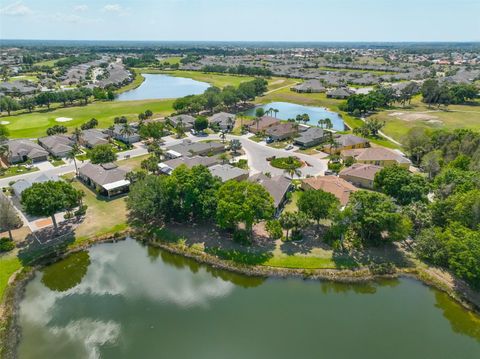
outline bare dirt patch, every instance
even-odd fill
[[[438,117],[428,113],[416,112],[394,112],[389,114],[389,116],[394,117],[401,120],[409,122],[418,121],[425,121],[432,124],[441,124],[442,122]]]

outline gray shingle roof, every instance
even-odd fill
[[[264,173],[260,173],[250,177],[248,180],[251,182],[260,184],[269,192],[272,197],[274,201],[275,208],[278,208],[291,185],[291,180],[281,175],[272,177],[270,178],[263,174]]]
[[[114,164],[104,164],[102,165],[87,163],[79,169],[80,175],[90,178],[94,182],[99,185],[103,186],[107,184],[116,182],[125,179],[128,170],[118,167]]]

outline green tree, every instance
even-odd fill
[[[27,214],[35,216],[51,216],[54,227],[56,230],[58,228],[57,223],[55,218],[55,214],[61,211],[70,210],[79,205],[83,192],[75,189],[71,184],[63,181],[48,181],[41,183],[35,183],[29,188],[23,191],[21,202]]]
[[[426,201],[428,192],[429,190],[428,185],[424,178],[420,175],[414,174],[416,175],[411,174],[406,168],[394,165],[389,167],[384,168],[375,175],[374,182],[374,188],[396,199],[398,203],[403,205],[418,201]]]
[[[219,188],[217,196],[218,200],[216,215],[218,225],[223,228],[228,229],[237,229],[239,224],[243,223],[247,231],[251,233],[252,228],[255,223],[261,220],[266,220],[272,218],[274,211],[273,200],[269,193],[259,184],[244,181],[240,182],[232,181],[228,181]]]
[[[339,200],[332,194],[321,190],[311,190],[309,191],[305,191],[301,193],[297,203],[299,211],[305,213],[309,219],[314,220],[318,227],[320,220],[325,219],[329,219],[333,218],[333,217],[340,206]]]
[[[18,228],[22,226],[22,222],[19,217],[17,212],[8,198],[3,195],[0,195],[0,231],[8,231],[9,237],[13,242],[12,230]]]
[[[418,165],[420,164],[423,157],[426,153],[430,151],[431,147],[430,136],[427,129],[420,127],[413,127],[408,131],[403,143],[406,150],[409,154],[415,164]]]
[[[69,159],[73,160],[75,168],[75,172],[77,176],[78,174],[78,169],[76,160],[76,156],[81,153],[81,150],[78,144],[76,143],[75,142],[72,146],[72,148],[67,154],[67,159]]]
[[[380,193],[365,191],[361,190],[351,194],[350,200],[341,217],[341,220],[347,222],[348,226],[358,237],[364,245],[378,245],[387,241],[405,240],[411,230],[411,224],[407,217],[401,214],[391,199],[385,195]]]
[[[279,220],[270,220],[266,222],[265,227],[266,231],[267,231],[271,239],[275,240],[280,239],[283,235],[282,227]]]
[[[88,152],[88,156],[93,164],[100,164],[112,162],[116,161],[117,157],[116,153],[114,152],[113,147],[109,144],[105,144],[101,145],[96,146]]]
[[[195,120],[194,125],[194,129],[199,132],[203,132],[204,130],[208,128],[208,119],[204,116],[198,116]]]

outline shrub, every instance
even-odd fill
[[[372,263],[369,265],[369,269],[372,274],[377,275],[394,274],[395,272],[395,266],[394,264],[390,262],[385,262],[387,263]]]
[[[10,238],[6,237],[2,237],[1,239],[0,237],[0,253],[3,252],[7,252],[12,250],[15,248],[15,244],[14,243]]]
[[[86,214],[86,211],[88,207],[87,205],[83,205],[79,207],[79,209],[74,212],[74,215],[77,216],[82,216]]]
[[[246,230],[240,229],[238,230],[236,230],[233,234],[233,238],[234,242],[241,244],[248,245],[250,244],[250,239],[248,234]]]
[[[274,167],[282,169],[286,169],[294,167],[295,168],[300,168],[302,164],[300,160],[295,157],[291,156],[289,157],[285,157],[275,158],[271,159],[270,164]]]

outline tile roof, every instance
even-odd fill
[[[350,194],[358,190],[355,186],[341,178],[334,176],[322,176],[318,177],[313,177],[302,180],[303,183],[308,184],[312,188],[316,190],[320,189],[326,192],[331,193],[337,197],[342,205],[343,206],[347,204],[349,199]]]
[[[374,180],[375,174],[380,171],[384,167],[369,164],[356,163],[351,166],[344,169],[338,174],[341,176],[348,176],[366,179],[370,180]]]

